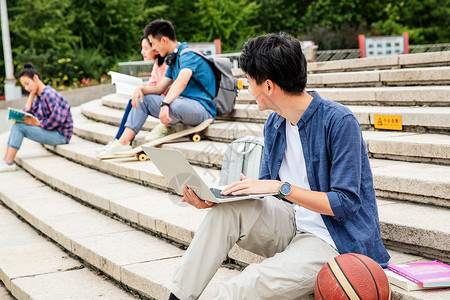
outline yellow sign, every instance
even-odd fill
[[[375,114],[374,116],[375,120],[374,123],[374,127],[378,129],[398,130],[402,130],[402,120],[401,116],[397,115],[381,115]]]
[[[238,89],[243,89],[243,81],[242,80],[238,80]]]

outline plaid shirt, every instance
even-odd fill
[[[27,112],[33,114],[41,123],[40,127],[49,130],[57,130],[65,139],[67,143],[70,141],[73,130],[73,122],[69,104],[61,95],[61,94],[54,89],[48,84],[34,100],[31,107]]]

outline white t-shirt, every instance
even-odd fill
[[[292,185],[305,189],[310,190],[310,186],[308,181],[306,165],[304,157],[303,150],[297,125],[293,126],[290,122],[286,120],[286,148],[281,166],[279,172],[280,181],[288,182]],[[321,214],[302,207],[296,204],[292,204],[295,210],[295,214],[297,230],[313,234],[325,241],[335,248],[336,247],[322,218]]]

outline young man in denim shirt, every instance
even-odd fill
[[[366,147],[358,121],[351,111],[343,105],[321,98],[317,92],[306,92],[307,72],[306,63],[299,41],[285,35],[270,34],[252,39],[245,44],[240,59],[240,66],[247,75],[250,93],[254,96],[260,110],[270,109],[274,111],[269,117],[264,128],[265,145],[260,178],[256,180],[241,175],[241,181],[230,184],[222,194],[278,193],[278,197],[239,201],[216,205],[198,198],[192,190],[185,186],[182,200],[200,209],[212,207],[187,250],[169,286],[173,299],[197,299],[236,242],[241,247],[268,258],[261,263],[250,265],[237,276],[220,284],[217,299],[296,299],[312,293],[317,273],[327,261],[340,254],[352,252],[368,256],[384,266],[390,258],[381,240],[376,200],[371,170]]]

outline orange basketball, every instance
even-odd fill
[[[360,254],[350,253],[340,255],[332,259],[322,267],[316,279],[314,294],[316,299],[359,299],[370,300],[374,299],[381,300],[387,300],[391,298],[391,291],[390,284],[382,268],[375,261],[368,257]]]

